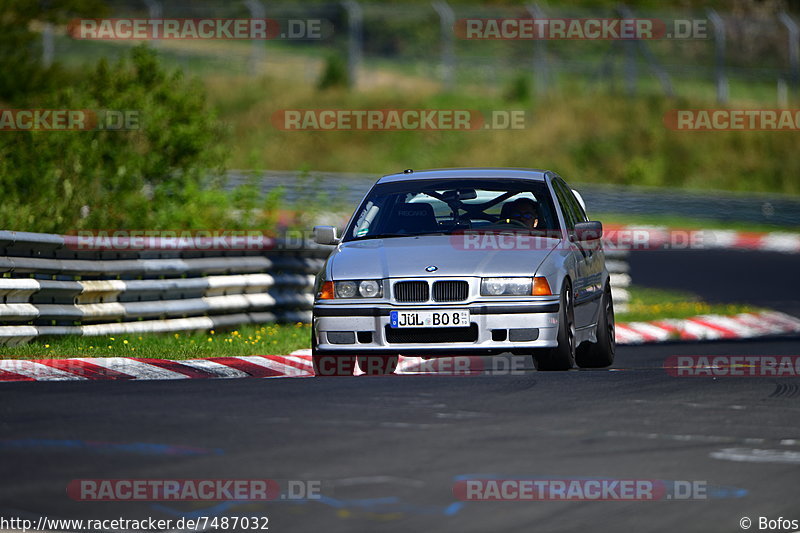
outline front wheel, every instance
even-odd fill
[[[575,334],[574,305],[570,285],[566,281],[561,296],[557,339],[558,347],[546,349],[533,355],[534,365],[538,371],[562,371],[571,369],[575,363]]]
[[[578,347],[576,353],[576,361],[578,366],[582,368],[604,368],[613,364],[615,353],[615,321],[612,297],[610,287],[607,286],[603,294],[600,313],[597,324],[596,343],[585,343]]]

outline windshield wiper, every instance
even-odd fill
[[[434,235],[444,235],[444,232],[424,232],[422,233],[412,233],[408,234],[404,233],[402,234],[394,233],[374,234],[370,235],[370,234],[354,238],[353,241],[361,240],[374,239],[386,238],[409,237],[423,236]]]

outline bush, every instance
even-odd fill
[[[0,189],[5,193],[0,209],[0,227],[19,230],[57,232],[81,229],[174,229],[210,227],[234,229],[259,220],[241,216],[242,211],[251,212],[255,191],[248,195],[223,191],[222,171],[227,157],[223,143],[227,132],[208,109],[203,88],[197,80],[187,80],[179,70],[169,72],[161,65],[155,52],[143,46],[134,49],[129,56],[113,64],[101,61],[75,83],[26,102],[25,107],[49,109],[131,110],[139,114],[139,129],[128,131],[42,131],[4,132],[0,138]]]
[[[530,74],[522,73],[513,77],[508,84],[505,90],[505,100],[511,102],[526,102],[530,101],[532,92],[531,89],[531,85]]]
[[[318,88],[322,90],[337,87],[348,87],[348,75],[346,62],[338,55],[332,55],[327,58],[324,70],[318,83]]]

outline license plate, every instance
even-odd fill
[[[461,309],[456,310],[410,311],[403,310],[390,312],[390,327],[395,328],[432,327],[468,327],[470,324],[470,315],[469,310]]]

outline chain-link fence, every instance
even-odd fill
[[[460,86],[500,88],[527,83],[537,94],[567,88],[586,91],[606,89],[628,93],[654,93],[702,98],[723,103],[732,98],[784,105],[796,98],[800,81],[800,33],[797,16],[774,8],[770,3],[753,3],[751,8],[728,12],[705,10],[668,11],[625,7],[588,9],[564,7],[449,4],[443,0],[427,4],[378,4],[355,1],[299,4],[267,2],[263,0],[212,1],[112,0],[102,17],[168,19],[268,18],[280,22],[282,34],[267,40],[209,40],[175,39],[153,40],[167,58],[196,73],[269,75],[315,82],[332,56],[346,63],[350,84],[365,87],[384,84],[392,85],[406,77],[426,80],[444,89]],[[649,20],[661,31],[653,39],[620,38],[580,39],[571,34],[533,40],[511,36],[470,38],[461,30],[469,21],[506,20],[559,20],[566,21]],[[73,63],[118,55],[136,41],[114,40],[81,40],[70,37],[64,29],[46,27],[43,34],[45,60]],[[304,30],[319,24],[323,30],[314,34]]]

